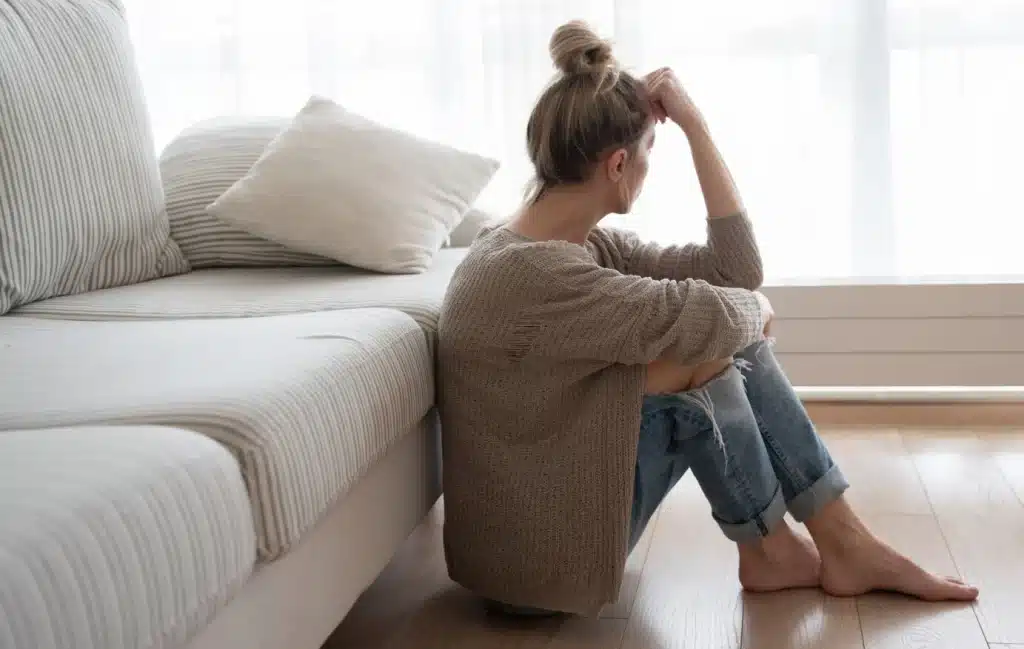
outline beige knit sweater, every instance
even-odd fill
[[[634,235],[610,229],[595,228],[585,246],[558,241],[534,242],[501,227],[481,233],[456,271],[443,304],[439,325],[438,384],[443,440],[446,555],[450,576],[479,595],[512,604],[591,615],[616,598],[623,575],[646,364],[663,356],[688,365],[729,356],[759,339],[764,325],[758,301],[751,292],[763,280],[759,253],[747,217],[739,215],[709,220],[707,245],[663,246],[640,242]]]

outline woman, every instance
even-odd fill
[[[978,590],[926,572],[873,536],[844,499],[845,482],[764,339],[773,315],[769,302],[757,290],[762,280],[761,259],[738,193],[701,116],[670,69],[661,69],[639,80],[618,68],[609,45],[578,21],[556,29],[549,48],[560,74],[541,96],[528,122],[527,141],[538,184],[524,208],[510,223],[482,233],[453,277],[439,322],[439,391],[444,440],[445,547],[452,578],[508,611],[594,613],[617,597],[626,558],[662,498],[688,469],[693,471],[724,534],[738,545],[740,584],[750,591],[771,591],[795,587],[820,587],[832,595],[851,596],[882,588],[930,600],[973,600]],[[597,224],[609,213],[627,213],[642,188],[658,123],[672,123],[686,134],[708,213],[708,243],[662,247]],[[812,541],[794,532],[782,517],[788,511],[809,530]]]

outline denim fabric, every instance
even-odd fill
[[[841,495],[849,485],[827,451],[796,394],[776,360],[767,340],[741,351],[735,364],[703,387],[686,393],[650,396],[644,399],[635,481],[631,528],[631,546],[636,543],[663,498],[687,471],[691,469],[710,504],[713,515],[727,537],[740,543],[766,535],[781,521],[787,509],[801,522]]]
[[[692,470],[711,507],[712,514],[727,537],[739,543],[765,536],[782,520],[787,510],[799,521],[806,520],[849,488],[846,480],[827,451],[796,394],[776,360],[767,340],[742,350],[733,366],[701,388],[678,394],[649,396],[644,399],[635,476],[629,546],[632,550],[661,501],[688,470]],[[487,602],[493,609],[513,615],[551,615],[551,611]]]

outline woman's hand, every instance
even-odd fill
[[[644,77],[652,108],[652,113],[659,122],[664,122],[666,118],[671,120],[687,132],[703,124],[703,117],[687,93],[671,68],[663,67],[650,73]]]
[[[695,168],[710,218],[734,216],[744,210],[734,182],[712,138],[701,113],[682,86],[675,74],[670,68],[661,68],[645,76],[644,81],[648,91],[653,116],[660,121],[671,120],[681,128],[688,139]],[[743,251],[748,260],[759,259],[755,248]]]

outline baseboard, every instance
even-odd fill
[[[907,403],[1024,403],[1024,386],[1016,385],[1005,386],[812,386],[795,388],[798,394],[804,401]]]
[[[816,400],[810,399],[803,402],[812,419],[818,426],[849,427],[871,426],[940,428],[945,427],[969,428],[1002,427],[1024,428],[1024,401],[917,401],[900,401],[886,402],[880,399],[860,401],[850,400]]]

